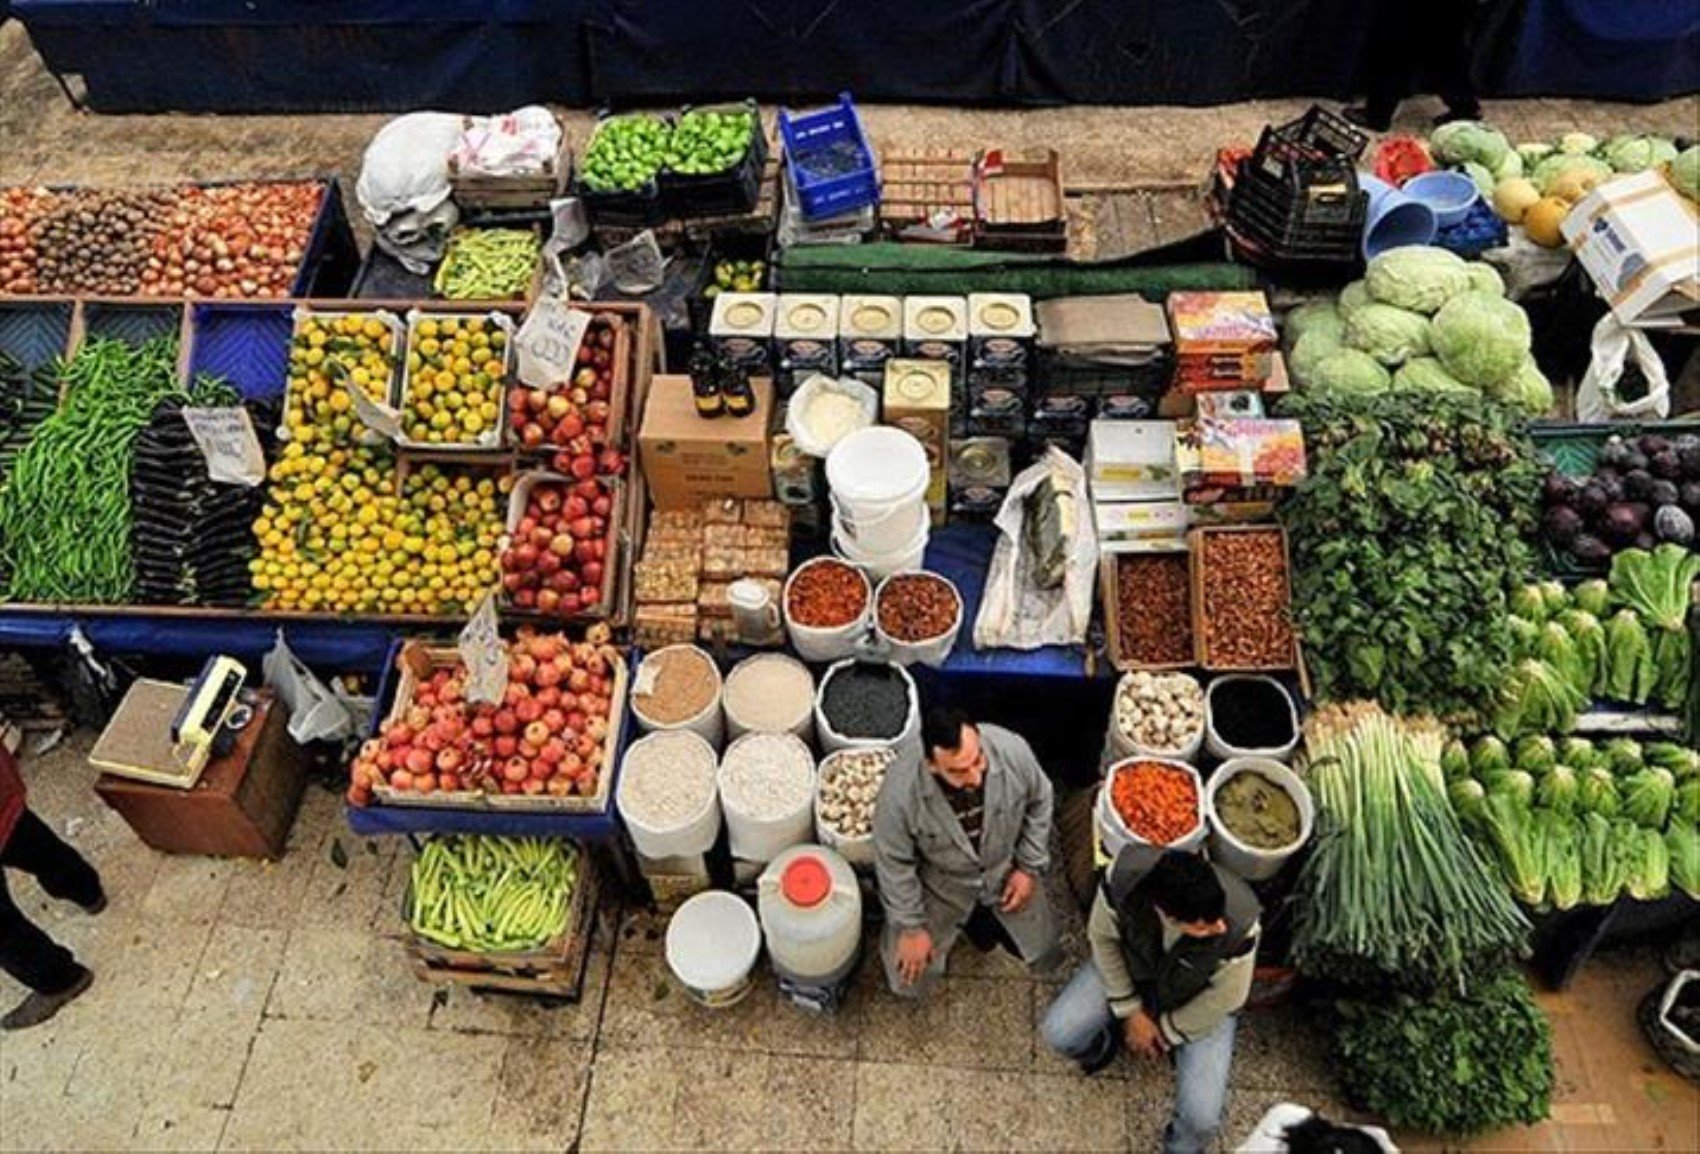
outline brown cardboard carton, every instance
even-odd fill
[[[643,469],[653,503],[658,510],[700,508],[705,500],[718,497],[771,498],[769,425],[774,403],[772,380],[763,376],[750,379],[756,399],[756,413],[743,419],[724,416],[706,420],[696,413],[690,377],[661,374],[653,379],[640,428],[639,447]]]

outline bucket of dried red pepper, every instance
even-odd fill
[[[1206,835],[1202,781],[1196,769],[1182,762],[1157,758],[1140,757],[1123,760],[1110,765],[1096,811],[1100,837],[1105,852],[1113,858],[1129,842],[1190,851],[1201,845]]]
[[[877,587],[875,598],[875,629],[878,640],[887,648],[893,663],[904,665],[919,663],[934,667],[943,665],[952,649],[962,624],[964,601],[953,582],[938,574],[921,570],[908,570],[887,576]]]
[[[836,558],[820,557],[804,563],[792,572],[785,585],[782,598],[786,628],[792,647],[805,661],[830,662],[851,656],[867,633],[874,601],[871,585],[863,571]]]

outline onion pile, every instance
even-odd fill
[[[163,231],[155,240],[141,280],[141,292],[149,296],[282,297],[290,294],[322,196],[322,186],[315,183],[276,183],[183,188],[176,192],[176,203]]]
[[[33,227],[42,205],[42,196],[33,190],[21,188],[0,189],[0,293],[22,295],[35,293],[37,260],[33,237]]]

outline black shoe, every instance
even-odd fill
[[[88,915],[99,915],[109,906],[107,897],[103,891],[91,902],[80,906]]]
[[[1391,117],[1378,121],[1372,118],[1368,108],[1364,106],[1346,106],[1341,111],[1342,117],[1356,126],[1378,132],[1387,132],[1391,127]]]
[[[1084,1076],[1092,1076],[1108,1068],[1115,1060],[1117,1053],[1117,1047],[1112,1044],[1104,1047],[1100,1054],[1093,1057],[1078,1060],[1076,1064]]]
[[[79,966],[80,975],[72,985],[65,990],[54,994],[32,993],[20,1004],[0,1020],[0,1029],[11,1031],[24,1029],[46,1023],[65,1006],[89,989],[94,979],[92,971]]]
[[[1473,121],[1481,119],[1481,109],[1477,107],[1472,109],[1456,110],[1448,109],[1432,119],[1432,125],[1436,127],[1459,121]]]

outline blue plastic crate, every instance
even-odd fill
[[[28,370],[32,371],[66,354],[74,307],[70,300],[8,300],[0,303],[0,351],[18,360]]]
[[[183,305],[175,303],[98,300],[83,303],[83,338],[115,339],[137,347],[164,336],[179,337],[183,318]]]
[[[811,220],[833,218],[880,202],[879,180],[872,153],[850,95],[842,92],[837,105],[824,109],[796,114],[781,108],[778,118],[781,137],[803,216]],[[809,158],[829,151],[853,154],[858,166],[847,172],[824,175],[809,169]]]
[[[287,376],[289,347],[293,330],[292,304],[280,303],[197,302],[190,310],[189,378],[204,373],[224,378],[248,400],[282,400]]]

